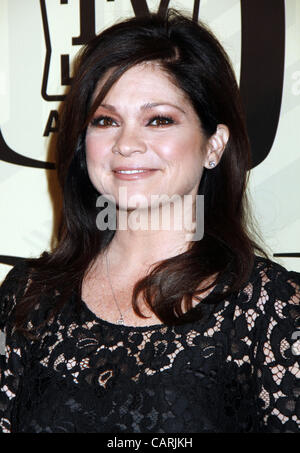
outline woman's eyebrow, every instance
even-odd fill
[[[180,107],[174,104],[165,102],[156,102],[152,103],[148,103],[144,104],[140,107],[141,110],[145,110],[150,109],[154,107],[160,106],[167,105],[171,106],[179,110],[183,113],[185,114],[186,112]],[[112,105],[102,103],[104,104],[100,104],[99,107],[102,107],[113,112],[116,112],[116,108]]]
[[[175,104],[170,103],[166,102],[156,102],[154,103],[147,103],[141,106],[141,109],[150,109],[154,107],[164,105],[168,105],[173,107],[179,110],[183,113],[185,114],[186,112],[180,107]]]

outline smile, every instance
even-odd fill
[[[148,171],[150,170],[131,170],[125,171],[126,170],[122,171],[117,171],[117,173],[128,174],[140,173],[143,172]]]
[[[121,170],[115,171],[113,172],[116,178],[124,180],[133,180],[145,178],[150,176],[153,175],[156,170],[152,169],[142,169],[144,170],[138,169],[140,170]]]

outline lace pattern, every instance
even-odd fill
[[[215,305],[201,303],[203,317],[198,321],[179,326],[164,326],[134,327],[115,325],[98,318],[82,302],[82,310],[77,314],[72,298],[43,330],[39,341],[30,341],[15,332],[11,326],[12,311],[18,299],[18,293],[26,286],[26,264],[17,265],[11,270],[1,288],[0,307],[0,327],[6,334],[5,355],[0,355],[0,432],[143,432],[169,433],[216,432],[300,432],[300,274],[288,271],[278,264],[256,257],[255,264],[249,283],[237,294]],[[30,321],[32,326],[43,319],[44,310],[42,302]]]

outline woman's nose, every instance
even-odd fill
[[[120,127],[118,135],[112,149],[112,153],[119,153],[122,155],[126,156],[136,152],[144,153],[146,150],[146,144],[141,136],[141,134],[138,130],[138,128],[133,125],[125,125]]]

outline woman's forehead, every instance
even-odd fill
[[[105,96],[107,96],[118,87],[129,89],[129,83],[135,92],[140,88],[149,94],[153,93],[154,94],[162,90],[165,97],[168,93],[181,99],[185,98],[188,101],[186,94],[181,89],[176,82],[173,76],[168,72],[165,69],[160,62],[154,61],[146,61],[133,66],[125,71],[111,87]],[[109,69],[97,83],[93,94],[92,101],[94,101],[97,97],[105,83],[118,67],[114,67]]]

